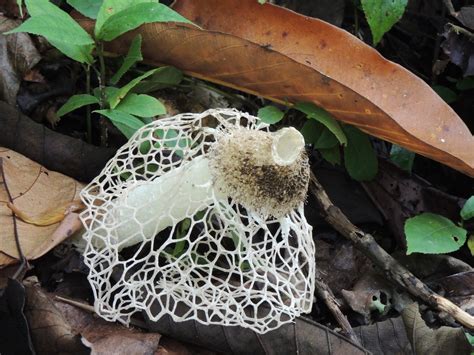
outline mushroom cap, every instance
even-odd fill
[[[287,128],[273,133],[265,131],[256,131],[237,126],[237,127],[218,138],[209,155],[210,161],[209,165],[213,179],[214,186],[221,194],[230,197],[250,211],[265,216],[281,217],[297,207],[305,200],[308,187],[310,173],[308,159],[304,149],[304,141],[300,142],[290,138],[294,135],[297,139],[300,133],[292,128],[296,133]],[[291,158],[285,161],[275,155],[276,147],[280,150],[288,151],[292,154],[284,154]]]

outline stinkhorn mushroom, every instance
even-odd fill
[[[83,190],[82,197],[87,208],[81,216],[86,229],[84,258],[90,269],[89,279],[95,295],[96,312],[108,320],[128,323],[132,314],[142,309],[152,321],[169,314],[176,322],[193,319],[205,324],[238,325],[263,333],[291,321],[300,314],[310,311],[313,298],[315,261],[311,227],[305,219],[303,208],[309,177],[309,167],[302,135],[292,127],[272,132],[254,116],[229,109],[220,109],[197,114],[183,114],[155,121],[140,129],[106,166],[100,175]]]

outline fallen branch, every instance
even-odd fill
[[[11,106],[4,102],[0,101],[0,125],[1,129],[0,140],[0,146],[11,149],[33,160],[51,170],[56,171],[75,178],[78,180],[88,182],[97,176],[110,158],[114,155],[115,150],[110,148],[97,147],[86,143],[76,138],[70,137],[51,130],[42,125],[35,122]]]
[[[342,333],[353,341],[356,345],[361,345],[361,342],[352,328],[349,322],[339,308],[340,306],[331,290],[328,286],[322,279],[318,272],[315,281],[315,289],[317,297],[324,301],[329,310],[336,320],[342,329]]]
[[[387,278],[393,281],[402,287],[412,295],[419,298],[432,307],[445,312],[452,316],[456,321],[470,329],[474,329],[474,318],[450,301],[434,292],[408,270],[400,264],[382,248],[378,244],[375,240],[372,235],[364,232],[350,222],[340,209],[333,204],[322,186],[312,172],[311,175],[310,191],[316,198],[322,210],[323,216],[330,225],[341,234],[348,239],[374,263],[378,267],[383,271]]]

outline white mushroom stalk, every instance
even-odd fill
[[[127,323],[134,312],[143,310],[151,320],[157,320],[167,313],[176,321],[193,319],[205,324],[238,325],[263,333],[278,326],[311,309],[314,285],[314,247],[311,230],[303,214],[303,206],[309,179],[309,168],[302,135],[292,127],[272,133],[254,117],[234,110],[208,110],[201,114],[184,114],[156,121],[140,129],[106,166],[101,174],[83,190],[82,197],[88,208],[81,217],[86,227],[84,256],[90,271],[89,279],[96,297],[95,307],[98,314],[109,320],[118,320]]]

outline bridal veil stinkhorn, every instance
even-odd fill
[[[140,129],[107,165],[99,176],[82,191],[82,198],[87,207],[81,216],[86,229],[84,258],[90,269],[89,280],[94,291],[96,312],[104,318],[128,323],[132,314],[141,310],[154,322],[167,314],[176,321],[195,320],[205,324],[237,325],[263,333],[291,321],[300,314],[310,311],[313,298],[315,261],[311,227],[304,218],[303,207],[309,179],[309,166],[301,134],[292,127],[270,132],[267,125],[250,115],[229,109],[220,109],[197,114],[182,114],[153,122]]]

